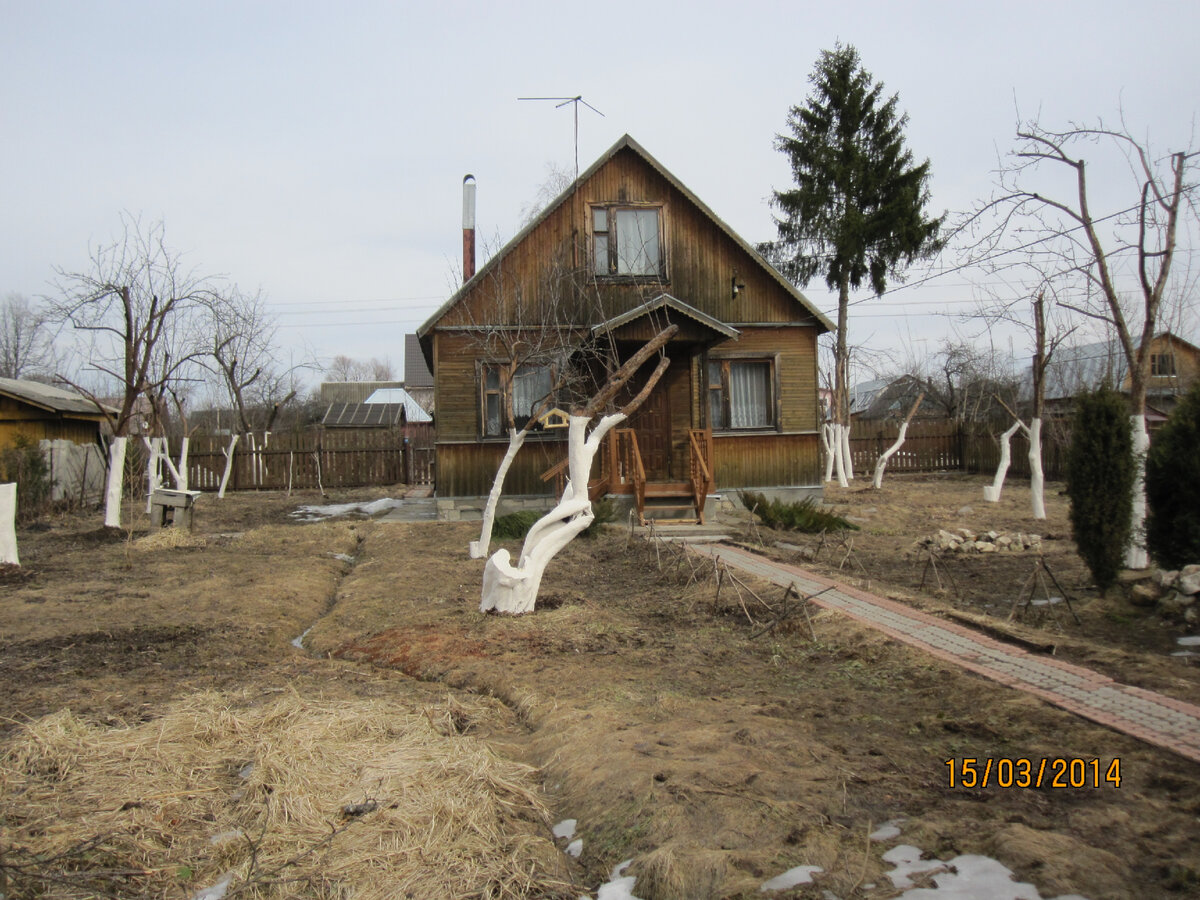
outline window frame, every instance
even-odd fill
[[[653,283],[666,282],[668,278],[668,258],[665,222],[667,212],[665,204],[658,202],[645,202],[626,201],[622,202],[594,203],[589,205],[588,228],[591,271],[594,278],[608,282]],[[620,211],[643,211],[652,210],[656,212],[657,226],[658,257],[656,271],[640,273],[622,273],[618,271],[620,256],[620,231],[617,226],[617,216]],[[606,261],[602,267],[597,251],[597,239],[600,235],[604,237]],[[597,214],[603,212],[605,228],[597,228]]]
[[[511,361],[499,359],[476,359],[477,410],[477,432],[481,440],[505,440],[509,438],[504,419],[504,410],[507,398],[512,389],[510,373]],[[542,369],[548,371],[550,376],[551,394],[558,394],[554,389],[558,376],[557,366],[553,364],[523,363],[514,375],[527,368]],[[499,405],[499,430],[494,433],[488,431],[488,400],[489,396],[495,396]],[[495,371],[498,377],[498,387],[492,388],[487,385],[489,371]],[[514,425],[520,431],[522,418],[514,414]],[[531,430],[527,435],[527,439],[542,432]],[[525,424],[530,420],[526,416]]]
[[[1150,373],[1151,377],[1172,377],[1177,375],[1175,356],[1173,352],[1169,351],[1164,353],[1152,353],[1150,360]]]
[[[780,374],[780,354],[745,352],[706,355],[703,361],[704,391],[703,418],[713,432],[731,434],[778,433],[782,431],[782,392]],[[737,364],[768,365],[768,410],[770,420],[768,424],[740,427],[718,424],[713,421],[712,408],[714,394],[718,397],[722,407],[722,422],[733,423],[732,393],[730,389],[730,367]],[[718,385],[711,382],[710,367],[714,364],[719,365],[721,377]]]

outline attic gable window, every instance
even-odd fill
[[[661,207],[619,206],[592,206],[592,231],[593,273],[598,276],[637,278],[660,278],[665,275],[661,228],[662,222]]]
[[[1150,363],[1150,372],[1151,376],[1172,376],[1176,375],[1175,358],[1173,353],[1167,353],[1165,354],[1151,354]]]

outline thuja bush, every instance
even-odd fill
[[[1070,515],[1076,547],[1098,586],[1104,591],[1115,582],[1130,535],[1134,470],[1129,412],[1124,397],[1108,388],[1103,389],[1077,397],[1067,462],[1067,490],[1070,501]]]
[[[14,441],[14,445],[0,452],[0,481],[17,483],[17,519],[23,523],[35,520],[47,512],[50,506],[54,483],[49,466],[38,442],[24,435],[18,435]]]
[[[741,491],[738,496],[745,508],[754,512],[767,527],[810,533],[818,533],[823,531],[858,530],[858,526],[842,517],[820,507],[814,498],[808,497],[802,500],[789,502],[771,499],[759,492]]]
[[[1200,562],[1200,382],[1197,382],[1156,433],[1146,459],[1145,487],[1148,507],[1146,526],[1147,548],[1157,563],[1169,569]]]

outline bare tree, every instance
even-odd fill
[[[180,253],[167,246],[162,221],[146,225],[128,213],[121,216],[123,235],[118,241],[92,249],[89,266],[79,270],[56,268],[58,293],[47,302],[51,320],[71,327],[81,340],[77,352],[85,362],[82,370],[111,379],[120,393],[115,412],[107,413],[115,437],[110,464],[107,524],[119,525],[119,505],[126,436],[142,425],[153,434],[162,434],[166,398],[173,383],[186,374],[206,348],[200,337],[198,313],[213,295],[213,281],[184,267]],[[62,375],[62,380],[98,401],[79,380]]]
[[[332,382],[352,382],[391,381],[396,380],[394,370],[390,361],[386,358],[382,360],[373,357],[368,360],[361,360],[342,355],[338,355],[333,358],[324,370],[325,379]]]
[[[16,293],[9,293],[0,305],[0,377],[19,379],[31,376],[50,376],[56,367],[56,360],[53,341],[53,326],[46,311],[33,304],[27,297]]]
[[[1119,127],[1073,125],[1061,131],[1046,129],[1037,120],[1018,125],[1012,161],[998,173],[1002,193],[979,211],[998,214],[975,248],[979,256],[995,259],[1000,251],[1013,249],[1014,238],[1026,264],[1036,265],[1047,282],[1058,286],[1061,307],[1102,324],[1113,333],[1128,366],[1131,421],[1139,473],[1135,492],[1133,536],[1126,561],[1131,567],[1143,568],[1148,562],[1142,538],[1145,502],[1141,476],[1148,441],[1145,419],[1151,348],[1172,284],[1172,268],[1180,249],[1181,221],[1196,218],[1193,198],[1196,151],[1189,149],[1157,157],[1147,142],[1134,137],[1123,121]],[[1116,153],[1134,181],[1136,196],[1114,211],[1102,212],[1095,207],[1089,164],[1107,153]],[[1041,181],[1065,174],[1070,182]]]

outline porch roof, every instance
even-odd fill
[[[672,310],[688,318],[719,335],[722,339],[737,340],[741,334],[739,330],[705,313],[669,294],[664,292],[645,303],[592,327],[591,331],[594,336],[610,333],[620,328],[661,309]]]

